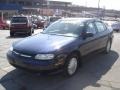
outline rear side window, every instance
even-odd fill
[[[98,32],[102,32],[106,30],[106,29],[105,25],[101,22],[95,22],[95,24],[98,30]]]
[[[25,17],[13,17],[12,19],[12,23],[26,23],[27,22],[27,18]]]

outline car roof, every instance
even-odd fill
[[[94,18],[62,18],[65,20],[92,20],[96,18]]]
[[[68,21],[77,21],[81,22],[94,21],[102,21],[100,19],[94,18],[63,18],[59,20]]]

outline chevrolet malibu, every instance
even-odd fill
[[[26,38],[22,40],[16,42],[12,45],[7,54],[7,57],[10,64],[16,67],[28,70],[39,71],[57,70],[62,69],[63,73],[67,76],[71,76],[75,74],[78,69],[79,65],[81,61],[81,57],[85,56],[93,52],[100,50],[103,52],[108,53],[110,52],[112,41],[113,35],[113,31],[108,29],[108,28],[102,21],[97,19],[79,18],[63,18],[65,19],[61,19],[55,22],[46,28],[42,33],[32,36]]]

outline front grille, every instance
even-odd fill
[[[34,66],[38,65],[43,66],[47,66],[53,64],[53,61],[47,61],[35,60],[25,60],[23,61],[25,64],[36,65]]]
[[[53,64],[55,62],[52,60],[36,60],[33,58],[32,57],[32,56],[24,54],[18,53],[20,52],[13,51],[14,55],[18,56],[16,58],[16,62],[19,61],[25,64],[28,64],[34,66],[47,66]]]
[[[19,53],[15,51],[12,52],[15,54],[23,57],[29,58],[33,57],[32,56]]]

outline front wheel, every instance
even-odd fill
[[[105,48],[104,52],[107,54],[110,52],[111,48],[111,41],[110,39],[107,43],[106,47]]]
[[[76,55],[72,55],[69,57],[68,58],[66,61],[64,69],[64,75],[67,76],[71,76],[75,74],[78,68],[78,56]]]

